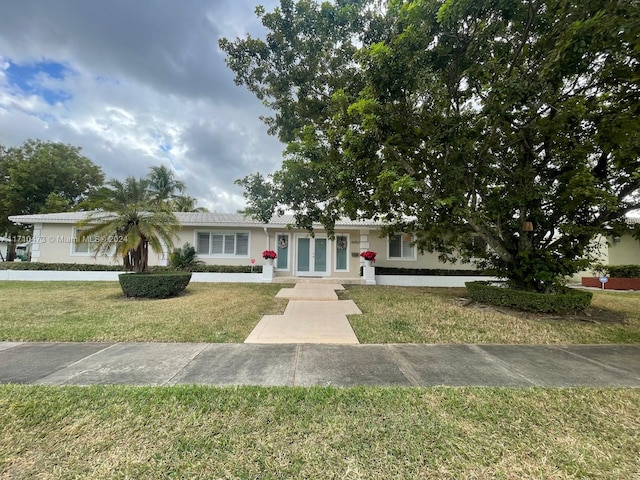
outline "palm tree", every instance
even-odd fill
[[[170,200],[186,190],[186,185],[181,181],[176,179],[174,172],[165,167],[164,165],[151,167],[151,171],[148,175],[147,178],[149,182],[149,188],[155,200],[161,202]]]
[[[196,207],[196,198],[186,195],[180,195],[173,198],[172,203],[172,211],[177,212],[208,212],[208,209],[201,207]]]
[[[138,179],[130,176],[123,182],[111,180],[96,194],[102,210],[94,212],[78,224],[85,237],[93,237],[95,241],[96,254],[112,254],[114,258],[122,257],[124,267],[126,271],[144,272],[148,271],[148,262],[149,246],[155,253],[162,253],[164,244],[168,251],[173,250],[175,234],[180,225],[174,214],[167,210],[163,202],[158,204],[150,188],[150,180],[145,178]]]

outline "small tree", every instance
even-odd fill
[[[169,259],[170,264],[174,269],[179,270],[188,271],[192,266],[204,264],[202,261],[197,259],[197,254],[195,248],[187,242],[183,246],[182,248],[177,248],[170,254]]]
[[[201,207],[196,207],[197,199],[188,195],[179,195],[174,197],[171,201],[171,207],[172,211],[177,212],[208,212],[208,209]]]
[[[96,195],[102,209],[91,214],[79,224],[84,236],[95,237],[96,255],[109,254],[122,259],[125,270],[141,273],[148,271],[149,248],[158,253],[163,253],[163,245],[168,250],[173,249],[175,233],[179,227],[179,222],[173,213],[167,210],[165,204],[156,202],[149,189],[149,180],[127,177],[126,181],[111,180]]]
[[[148,188],[153,199],[159,202],[166,201],[170,201],[186,190],[186,185],[181,181],[176,179],[174,172],[163,165],[151,167],[150,172],[147,176],[148,184]]]

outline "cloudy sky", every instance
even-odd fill
[[[17,147],[30,138],[67,143],[82,147],[83,154],[102,167],[108,178],[145,175],[151,166],[163,164],[171,167],[187,185],[189,194],[198,198],[200,205],[219,212],[234,212],[243,206],[242,190],[233,184],[234,180],[256,171],[271,173],[279,167],[283,145],[266,133],[266,127],[258,117],[269,113],[245,87],[236,86],[217,43],[220,37],[232,38],[264,34],[254,10],[258,3],[272,11],[278,0],[112,0],[99,2],[83,0],[23,0],[3,2],[0,17],[0,144]]]

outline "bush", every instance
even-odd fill
[[[593,295],[592,292],[567,288],[557,293],[550,293],[546,294],[516,290],[499,286],[491,285],[487,282],[476,282],[465,282],[468,293],[471,299],[477,302],[513,308],[521,310],[542,313],[569,313],[583,310],[589,306]]]
[[[0,262],[0,270],[18,270],[63,271],[123,271],[124,269],[122,265],[111,265],[89,264],[56,263],[29,262]]]
[[[195,266],[204,264],[203,262],[197,259],[196,249],[188,243],[185,243],[183,247],[175,249],[169,256],[169,260],[170,266],[176,270],[185,271],[190,271]]]
[[[237,265],[211,265],[204,264],[200,265],[192,265],[189,269],[190,272],[210,273],[262,273],[262,265],[257,265],[253,266],[253,271],[251,266]],[[151,272],[165,272],[176,271],[171,267],[154,266],[156,267],[150,267]]]
[[[145,298],[166,298],[174,296],[183,291],[189,283],[192,275],[190,272],[167,272],[165,273],[124,273],[119,275],[119,281],[124,295],[128,297]]]
[[[616,278],[640,278],[640,265],[608,265],[604,266],[600,266],[600,270],[604,272],[608,276]]]
[[[488,275],[489,273],[479,270],[444,269],[427,269],[405,268],[383,267],[376,267],[376,275],[404,275],[427,276],[475,276]]]
[[[0,270],[36,270],[59,271],[125,271],[122,265],[80,264],[67,263],[17,262],[0,262]],[[188,270],[192,272],[234,273],[250,273],[252,270],[251,266],[208,265],[203,264],[201,265],[192,265]],[[153,266],[149,268],[151,273],[176,271],[173,267]],[[253,273],[262,273],[262,267],[260,264],[253,267]]]

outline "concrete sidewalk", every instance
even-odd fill
[[[172,385],[176,384],[237,385],[339,386],[344,387],[367,385],[394,386],[424,386],[447,385],[453,386],[566,387],[640,387],[640,345],[582,345],[560,346],[524,345],[428,345],[406,344],[373,345],[287,344],[266,345],[262,344],[90,343],[36,343],[0,342],[0,383],[59,385],[123,384],[134,385]]]

